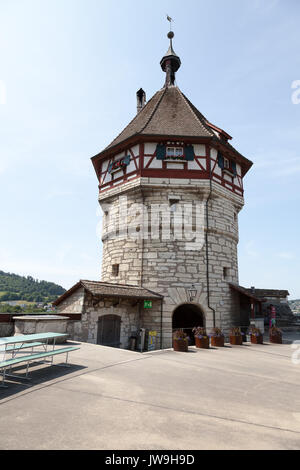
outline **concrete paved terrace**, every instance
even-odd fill
[[[9,383],[9,389],[0,389],[1,402],[0,415],[0,449],[212,449],[298,449],[300,445],[300,366],[291,362],[293,350],[289,344],[279,345],[246,345],[207,350],[197,350],[191,346],[189,353],[179,353],[169,350],[142,354],[135,352],[82,343],[81,349],[70,355],[71,368],[32,365],[31,384]]]

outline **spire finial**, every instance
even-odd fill
[[[167,19],[170,23],[170,30],[167,35],[170,40],[170,45],[168,50],[166,54],[162,59],[160,63],[162,70],[166,72],[166,76],[165,87],[171,86],[175,84],[175,73],[179,68],[181,64],[180,58],[176,54],[173,49],[172,40],[174,37],[174,33],[172,30],[172,25],[173,19],[167,14]]]

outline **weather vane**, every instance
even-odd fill
[[[172,29],[172,23],[174,20],[167,14],[166,13],[167,19],[170,23],[170,32]]]

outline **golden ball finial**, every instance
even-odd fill
[[[175,32],[172,31],[168,32],[167,36],[169,39],[173,39],[174,35],[174,33]]]

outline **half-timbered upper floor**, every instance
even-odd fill
[[[183,179],[211,179],[236,194],[243,196],[243,178],[253,164],[230,145],[231,136],[221,129],[209,122],[194,106],[176,86],[168,86],[158,91],[149,101],[138,108],[139,112],[129,124],[104,151],[93,157],[92,161],[99,181],[99,191],[103,192],[139,177]]]
[[[172,41],[175,35],[172,30],[167,35],[170,41],[169,49],[160,62],[161,68],[166,74],[164,86],[146,103],[146,93],[140,88],[137,93],[137,114],[125,128],[111,143],[107,148],[92,158],[93,163],[99,182],[100,193],[125,184],[134,179],[145,177],[152,179],[182,179],[186,180],[199,179],[208,179],[243,197],[243,177],[253,164],[228,143],[232,138],[228,133],[209,122],[205,117],[189,100],[175,84],[175,75],[181,64],[180,58],[174,51]]]
[[[168,141],[164,143],[152,142],[147,142],[135,145],[124,150],[102,161],[98,171],[99,185],[99,189],[100,193],[123,184],[140,177],[159,178],[186,179],[211,179],[228,189],[237,194],[243,197],[243,181],[242,168],[241,164],[230,158],[222,155],[220,151],[211,147],[207,144],[186,144],[182,141]]]

